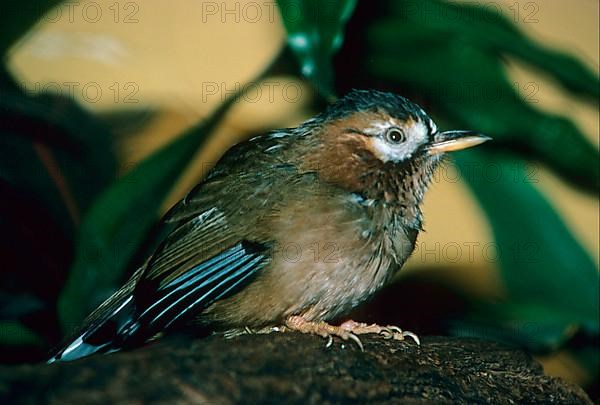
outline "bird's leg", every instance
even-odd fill
[[[341,324],[340,328],[344,329],[356,335],[367,334],[377,334],[382,336],[386,339],[402,340],[406,337],[409,337],[413,339],[417,345],[420,345],[420,340],[417,335],[411,332],[403,330],[396,326],[381,326],[377,324],[369,324],[356,322],[352,320],[348,320]]]
[[[363,345],[357,335],[352,331],[340,326],[334,326],[322,321],[318,322],[313,322],[305,320],[302,316],[291,316],[286,320],[285,325],[288,329],[304,333],[315,334],[329,339],[326,347],[330,347],[333,341],[333,336],[337,336],[345,340],[349,339],[354,341],[363,352],[364,350]]]

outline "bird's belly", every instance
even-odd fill
[[[206,311],[211,323],[220,324],[223,328],[260,327],[282,324],[290,315],[302,315],[305,319],[313,321],[328,320],[341,316],[372,296],[391,276],[399,266],[396,262],[368,243],[357,238],[352,243],[300,241],[285,243],[276,248],[271,262],[254,281],[232,297],[217,302]]]

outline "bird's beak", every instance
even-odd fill
[[[434,142],[427,148],[429,154],[433,155],[441,153],[460,150],[478,145],[492,139],[492,138],[473,131],[466,131],[456,130],[454,131],[447,131],[436,134],[434,138]]]

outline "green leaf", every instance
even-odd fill
[[[47,12],[53,7],[61,3],[59,0],[38,0],[30,2],[24,2],[16,0],[4,0],[1,5],[2,9],[0,13],[0,23],[2,27],[2,34],[0,37],[0,51],[4,57],[10,47],[20,38]]]
[[[480,337],[502,341],[512,345],[516,345],[537,353],[545,353],[557,350],[567,342],[588,319],[568,309],[555,306],[550,307],[544,304],[517,301],[513,299],[509,301],[491,302],[477,300],[472,303],[472,309],[465,319],[458,319],[450,322],[452,333],[463,336],[467,335]]]
[[[68,281],[59,299],[59,314],[64,329],[69,330],[79,323],[88,312],[114,291],[136,250],[144,239],[148,231],[158,218],[160,206],[180,175],[200,146],[207,138],[233,101],[233,99],[227,102],[208,119],[190,130],[150,156],[119,179],[100,196],[82,222],[78,240],[76,258]]]
[[[392,14],[400,18],[402,22],[421,27],[451,42],[458,38],[479,48],[496,53],[514,56],[542,70],[553,77],[566,88],[574,93],[591,97],[597,100],[600,96],[600,82],[597,74],[577,59],[565,53],[548,48],[529,39],[506,17],[494,9],[493,5],[482,7],[478,5],[452,3],[436,0],[422,0],[418,2],[391,2]],[[529,18],[535,18],[536,10],[531,10]]]
[[[576,322],[593,333],[599,333],[599,297],[600,279],[598,270],[589,256],[579,244],[544,197],[533,186],[536,180],[534,172],[528,171],[522,162],[509,155],[473,150],[456,154],[456,163],[485,211],[493,230],[502,277],[512,302],[519,304],[519,318],[533,322],[550,319],[564,328]],[[545,310],[546,316],[540,316],[540,308]],[[546,314],[554,314],[554,320]],[[537,309],[528,312],[526,308]]]
[[[29,345],[41,346],[43,342],[40,336],[39,336],[19,322],[13,321],[0,321],[0,345],[22,346]]]
[[[521,320],[514,317],[509,321],[503,322],[495,317],[499,314],[490,310],[485,314],[485,318],[481,319],[467,319],[457,320],[450,322],[450,331],[453,335],[475,337],[503,342],[507,344],[521,347],[536,353],[546,353],[554,351],[558,349],[567,341],[570,336],[569,329],[565,328],[565,324],[552,321],[549,322],[537,320],[533,321],[531,319]]]
[[[279,9],[283,22],[288,34],[288,44],[295,54],[301,66],[302,74],[310,79],[323,96],[330,98],[334,96],[333,85],[333,76],[332,57],[341,46],[343,42],[344,30],[345,25],[351,16],[356,5],[356,0],[335,0],[323,2],[316,0],[278,0]]]

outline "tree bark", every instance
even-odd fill
[[[544,375],[541,366],[526,353],[491,342],[476,339],[441,337],[425,337],[420,347],[410,340],[399,342],[372,336],[362,336],[364,353],[353,342],[336,340],[327,348],[325,339],[296,333],[274,333],[266,335],[244,335],[229,340],[217,335],[201,339],[172,339],[130,352],[96,356],[69,363],[41,364],[0,367],[0,402],[32,404],[181,403],[206,404],[255,403],[315,404],[330,403],[399,403],[420,404],[469,403],[592,403],[583,390],[560,379]]]

